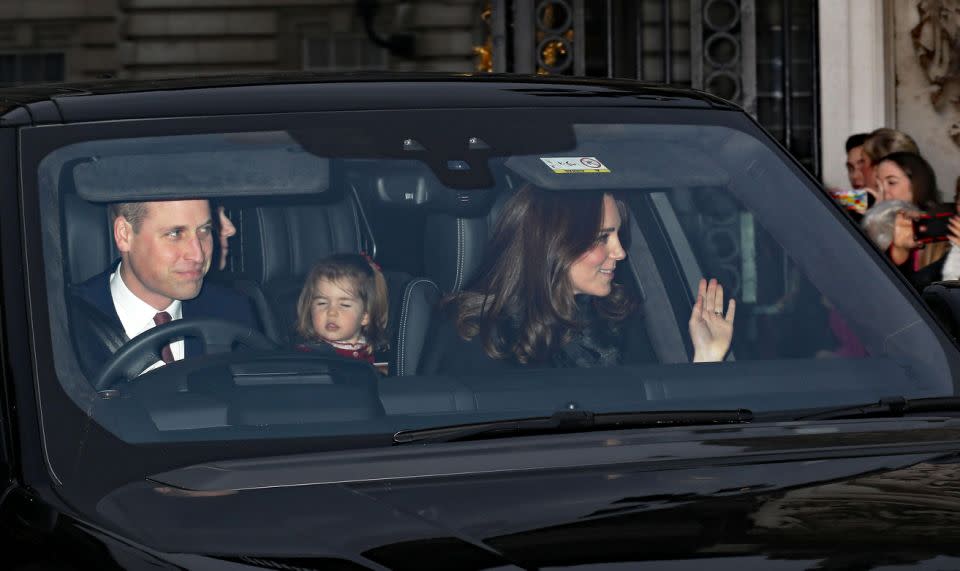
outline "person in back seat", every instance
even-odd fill
[[[504,206],[477,278],[465,291],[447,299],[434,326],[420,373],[467,374],[520,366],[571,367],[607,366],[656,360],[641,321],[623,287],[614,282],[614,269],[627,254],[620,242],[620,227],[627,213],[625,205],[607,193],[576,191],[548,191],[526,184]],[[725,357],[732,340],[735,304],[732,298],[724,316],[722,287],[716,280],[701,280],[689,323],[695,362],[720,361]]]
[[[213,241],[213,222],[208,200],[176,200],[172,201],[116,203],[110,206],[113,238],[121,257],[111,268],[77,286],[75,293],[98,309],[130,338],[161,324],[180,318],[217,318],[236,322],[257,329],[257,321],[251,304],[244,296],[228,288],[203,281],[212,263]],[[194,339],[173,342],[163,350],[163,358],[148,369],[201,353],[200,342]],[[111,357],[110,351],[92,336],[79,335],[79,350],[86,352],[90,361],[102,365]]]
[[[308,275],[297,304],[297,332],[309,342],[297,345],[296,349],[306,352],[331,349],[339,355],[374,363],[374,351],[385,342],[388,318],[388,293],[385,280],[381,272],[372,261],[359,254],[338,254],[318,262]]]
[[[218,271],[222,271],[226,269],[229,250],[229,239],[236,235],[237,231],[236,227],[225,213],[225,207],[221,205],[216,207],[216,211],[218,215],[218,222],[217,226],[218,230],[219,248],[216,252],[216,265],[212,268]]]

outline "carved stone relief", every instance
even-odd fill
[[[950,105],[960,111],[960,0],[920,0],[916,3],[921,22],[911,30],[911,37],[920,64],[931,87],[931,101],[938,112]],[[955,123],[948,128],[948,135],[960,146],[960,123]]]

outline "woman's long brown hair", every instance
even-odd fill
[[[548,191],[526,184],[507,201],[497,222],[478,276],[467,290],[447,300],[455,307],[456,328],[466,341],[478,337],[489,357],[496,359],[511,358],[522,364],[544,361],[554,346],[569,341],[572,332],[585,326],[578,321],[574,289],[569,277],[570,267],[597,243],[603,220],[603,193],[584,191]],[[594,299],[594,303],[601,318],[615,323],[627,316],[633,308],[621,286],[615,283],[609,296]],[[622,222],[626,220],[626,207],[617,200]]]
[[[939,197],[935,172],[927,161],[920,155],[908,152],[894,152],[881,158],[878,163],[889,161],[898,166],[910,180],[914,204],[923,209],[931,211],[937,211],[939,206]]]

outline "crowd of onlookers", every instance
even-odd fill
[[[943,203],[933,168],[923,157],[914,139],[907,134],[890,128],[881,128],[872,132],[852,135],[846,142],[847,161],[846,165],[851,189],[833,193],[860,223],[875,244],[887,254],[898,268],[919,291],[934,281],[960,279],[960,216],[960,178],[953,201]]]

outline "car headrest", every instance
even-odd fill
[[[506,191],[499,193],[487,213],[474,217],[461,217],[445,213],[432,214],[427,217],[424,244],[425,273],[446,293],[460,292],[473,278],[483,259],[489,239],[505,203],[513,193]]]
[[[109,216],[106,205],[88,202],[74,194],[64,194],[63,199],[63,228],[66,280],[68,285],[76,285],[104,271],[120,256],[113,241]]]
[[[302,278],[316,261],[335,253],[358,252],[362,251],[361,215],[355,201],[347,194],[338,200],[327,202],[293,203],[287,205],[249,208],[241,210],[239,223],[240,233],[240,247],[243,253],[245,277],[266,285],[279,279]]]

